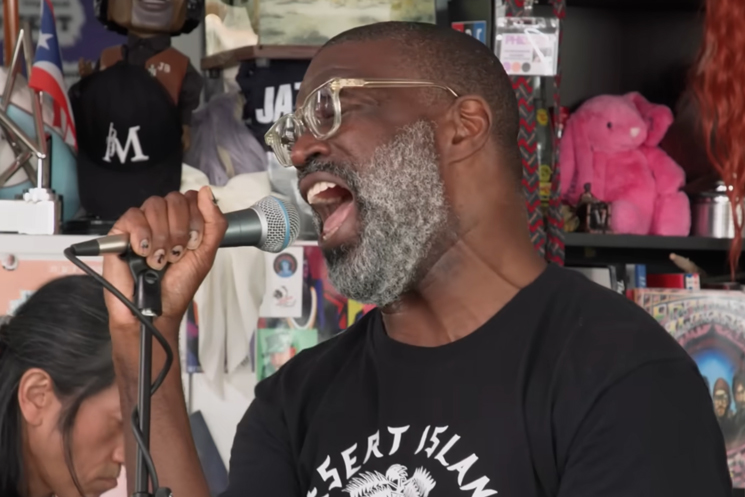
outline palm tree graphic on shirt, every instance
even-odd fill
[[[410,479],[407,470],[403,465],[397,464],[390,467],[384,475],[377,471],[363,473],[351,480],[343,491],[350,494],[350,497],[427,497],[436,484],[428,471],[423,468],[417,468]]]

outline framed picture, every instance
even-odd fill
[[[259,3],[259,42],[264,45],[321,45],[336,35],[352,28],[377,22],[392,21],[413,21],[435,23],[435,0],[287,0],[283,1],[271,0],[253,0]]]

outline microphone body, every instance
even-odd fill
[[[268,196],[262,199],[250,208],[225,214],[228,226],[220,247],[231,247],[252,246],[264,251],[277,253],[288,247],[295,239],[299,232],[300,223],[299,216],[294,206],[286,204],[275,197]],[[97,256],[105,254],[123,254],[129,250],[129,235],[110,235],[71,245],[74,256]]]
[[[260,214],[251,208],[241,211],[237,211],[225,214],[228,226],[220,246],[221,247],[259,246],[266,237],[267,226],[265,217],[258,215]]]

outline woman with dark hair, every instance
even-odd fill
[[[0,327],[0,494],[4,497],[89,497],[98,496],[115,487],[124,458],[122,419],[111,354],[111,343],[102,286],[88,276],[70,276],[51,281],[33,294],[8,322]]]

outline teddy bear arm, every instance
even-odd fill
[[[655,179],[655,183],[658,194],[671,194],[680,190],[685,184],[685,172],[678,164],[661,149],[657,147],[643,147],[641,151],[645,154],[650,169]]]

